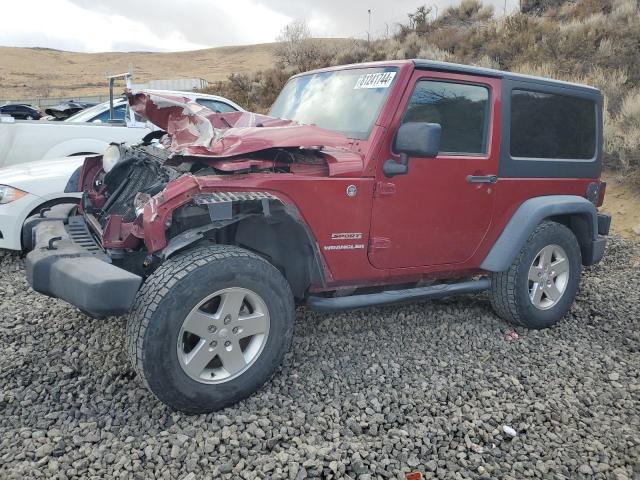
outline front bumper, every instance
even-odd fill
[[[91,316],[119,315],[127,312],[131,309],[137,292],[142,282],[141,277],[111,264],[110,259],[95,242],[81,216],[72,216],[62,219],[55,216],[56,212],[46,212],[43,217],[32,217],[25,225],[30,231],[33,241],[33,249],[26,257],[27,280],[35,291],[67,301]]]

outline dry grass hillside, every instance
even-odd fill
[[[31,98],[38,96],[74,96],[104,94],[106,90],[105,75],[126,72],[130,64],[134,64],[134,81],[141,82],[156,79],[200,77],[210,81],[222,80],[231,72],[250,73],[271,67],[274,61],[274,44],[255,45],[224,47],[186,52],[164,53],[141,52],[121,53],[81,53],[39,48],[24,48],[0,47],[0,99],[10,99]]]
[[[186,52],[125,52],[81,53],[42,48],[0,47],[0,99],[10,99],[97,95],[106,93],[106,75],[126,72],[130,63],[134,65],[134,81],[140,83],[155,79],[200,78],[213,82],[224,80],[230,73],[249,74],[272,68],[276,60],[275,52],[278,48],[278,43],[220,47]],[[346,39],[318,39],[327,48],[337,49],[353,42]]]

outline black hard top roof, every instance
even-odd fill
[[[504,71],[481,67],[452,63],[420,59],[414,59],[413,62],[416,68],[432,70],[484,76],[538,84],[557,86],[596,93],[600,93],[598,89],[590,86],[541,77],[532,76]]]

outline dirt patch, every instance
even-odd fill
[[[605,171],[602,177],[607,183],[607,187],[603,209],[606,212],[612,215],[612,227],[613,232],[618,233],[627,237],[636,239],[640,238],[640,170],[628,175],[625,175],[611,171]]]

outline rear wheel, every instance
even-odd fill
[[[499,316],[513,323],[536,329],[552,326],[560,320],[569,310],[574,300],[579,285],[581,272],[581,254],[579,245],[573,232],[565,226],[555,222],[545,221],[534,230],[508,270],[504,272],[493,273],[491,280],[490,298],[493,308]]]
[[[140,291],[128,322],[129,355],[135,369],[149,389],[163,402],[173,408],[190,413],[205,413],[230,405],[255,392],[271,375],[280,363],[289,347],[293,332],[294,307],[292,294],[286,281],[277,269],[263,259],[243,249],[226,246],[211,246],[197,248],[178,255],[161,266],[147,280]]]

